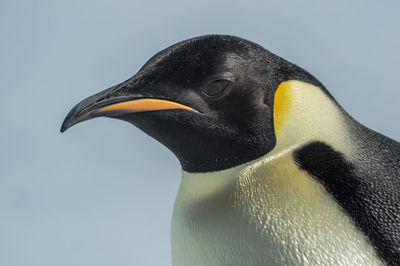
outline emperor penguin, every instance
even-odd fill
[[[335,100],[323,85],[305,70],[285,60],[254,43],[234,36],[206,35],[179,42],[154,55],[136,74],[124,82],[84,99],[69,112],[61,128],[62,132],[77,123],[96,117],[109,117],[128,121],[164,145],[177,156],[182,168],[182,178],[173,213],[171,240],[172,265],[400,265],[400,143],[365,127],[351,117]]]

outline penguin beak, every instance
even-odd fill
[[[100,92],[85,99],[73,107],[65,119],[61,127],[61,132],[65,131],[69,128],[78,123],[97,117],[117,117],[129,113],[155,111],[177,109],[189,110],[193,111],[194,109],[185,105],[165,99],[160,99],[152,97],[146,97],[140,90],[136,90],[120,84]],[[138,91],[132,95],[131,91]]]

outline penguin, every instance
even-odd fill
[[[179,42],[154,55],[136,74],[124,82],[84,99],[71,110],[62,124],[61,132],[78,123],[96,117],[116,118],[131,123],[167,147],[179,160],[182,170],[181,182],[174,207],[171,232],[172,265],[400,265],[400,143],[365,127],[350,116],[319,81],[304,69],[281,58],[255,43],[238,37],[223,35],[206,35]]]

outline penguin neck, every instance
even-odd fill
[[[291,153],[295,145],[284,149],[272,151],[268,154],[255,160],[245,163],[235,167],[219,171],[202,173],[192,173],[182,170],[182,177],[178,197],[184,195],[185,201],[187,203],[212,201],[220,197],[235,197],[232,193],[234,194],[237,188],[247,183],[247,179],[253,173],[257,171],[269,171],[273,168],[275,164],[280,164],[282,160],[286,160],[289,156],[291,159]]]
[[[267,156],[267,157],[286,150],[292,150],[313,141],[321,141],[330,145],[334,144],[335,148],[341,150],[344,154],[349,152],[349,133],[348,125],[350,122],[347,115],[342,109],[323,89],[312,84],[296,80],[292,80],[281,83],[275,94],[274,107],[274,124],[277,142],[275,147]]]
[[[243,176],[247,176],[249,172],[253,172],[262,168],[270,167],[281,159],[291,157],[293,152],[310,142],[319,141],[335,147],[335,149],[339,150],[344,154],[350,154],[351,140],[347,124],[353,120],[347,119],[348,116],[332,98],[319,87],[308,83],[296,80],[291,80],[280,84],[275,95],[274,108],[274,124],[276,135],[276,145],[269,153],[257,159],[232,168],[220,171],[203,173],[190,173],[182,170],[182,176],[181,189],[196,198],[205,198],[228,191],[236,186]]]

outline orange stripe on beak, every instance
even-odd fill
[[[194,110],[187,106],[174,102],[166,100],[158,99],[138,99],[136,100],[122,102],[110,105],[102,108],[93,113],[95,115],[122,114],[134,112],[156,111],[163,110],[179,109],[190,110]]]

